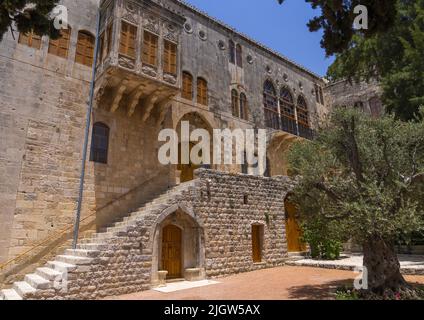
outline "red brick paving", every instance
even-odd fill
[[[112,297],[109,299],[128,300],[276,300],[299,299],[332,299],[332,293],[335,288],[346,282],[351,283],[356,276],[354,272],[347,271],[302,267],[285,266],[277,268],[262,270],[241,274],[219,279],[219,284],[170,293],[162,293],[155,291],[149,291],[116,297]],[[424,285],[424,276],[408,276],[407,280],[411,282],[418,282]]]

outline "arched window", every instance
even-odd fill
[[[90,161],[100,163],[107,164],[108,156],[109,138],[109,134],[110,130],[108,126],[102,123],[98,122],[93,125],[91,148]]]
[[[293,134],[297,134],[297,127],[295,113],[295,106],[292,94],[290,92],[287,88],[282,88],[280,91],[280,107],[282,118],[281,118],[283,130]]]
[[[241,68],[243,67],[242,49],[242,48],[240,44],[237,44],[236,49],[236,58],[237,66]]]
[[[191,74],[185,71],[183,73],[183,84],[182,97],[185,99],[189,100],[193,100],[193,78]]]
[[[245,94],[243,93],[241,93],[240,96],[240,118],[245,119],[243,120],[248,120],[248,113],[247,98]]]
[[[64,58],[68,57],[71,32],[71,28],[69,26],[68,29],[62,29],[60,32],[60,36],[57,40],[50,39],[49,44],[48,53],[51,54]]]
[[[229,49],[230,59],[230,63],[235,64],[236,58],[236,52],[235,45],[234,41],[230,40],[229,43]]]
[[[36,49],[40,49],[41,47],[41,40],[42,40],[41,36],[38,35],[33,32],[23,33],[21,32],[19,35],[18,43],[29,46],[30,47]]]
[[[275,88],[271,81],[267,80],[264,84],[264,95],[263,93],[264,101],[265,123],[267,127],[273,128],[277,130],[279,129],[279,122],[278,103]]]
[[[239,111],[239,97],[238,93],[234,88],[231,92],[232,110],[232,112],[233,116],[238,117],[240,116]]]
[[[80,64],[92,67],[94,53],[95,37],[90,33],[86,31],[79,31],[76,52],[76,56],[75,61]]]
[[[297,113],[299,125],[304,127],[309,128],[309,120],[308,109],[307,104],[304,97],[303,96],[299,96],[298,98],[297,107]]]
[[[197,103],[207,106],[208,104],[208,87],[207,82],[206,80],[202,78],[198,78],[197,81]]]
[[[280,92],[280,105],[281,111],[283,116],[288,118],[291,119],[295,119],[295,107],[294,103],[293,98],[290,92],[287,88],[282,88]]]

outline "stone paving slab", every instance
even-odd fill
[[[220,283],[216,281],[207,280],[203,280],[201,281],[196,281],[192,282],[188,281],[184,281],[172,283],[167,284],[166,287],[163,287],[155,288],[152,290],[164,293],[168,293],[195,288],[198,288],[212,285]]]
[[[344,256],[338,260],[327,260],[305,259],[290,262],[286,264],[297,266],[303,266],[323,268],[331,269],[344,270],[348,270],[352,271],[357,268],[363,266],[363,255],[359,254],[352,254],[354,255]],[[399,258],[401,266],[401,273],[409,275],[424,275],[424,256],[420,255],[399,255]]]

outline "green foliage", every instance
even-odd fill
[[[327,221],[317,218],[319,219],[310,219],[305,222],[302,226],[303,234],[303,242],[308,243],[311,249],[311,254],[313,258],[318,259],[330,260],[334,260],[339,259],[342,248],[342,237],[337,228],[332,228]]]
[[[5,34],[8,30],[14,30],[15,27],[20,32],[29,32],[33,30],[35,33],[41,36],[47,34],[56,39],[59,35],[59,31],[53,27],[53,20],[50,14],[54,7],[58,4],[59,0],[2,0],[0,3],[0,42]]]
[[[405,0],[396,0],[397,9],[394,24],[388,28],[387,32],[374,34],[371,38],[358,35],[353,36],[349,48],[337,56],[335,61],[328,71],[328,77],[332,80],[346,78],[352,81],[375,79],[379,80],[383,89],[383,101],[388,111],[396,114],[399,119],[410,120],[417,116],[420,106],[424,106],[424,0],[409,1]]]
[[[289,160],[292,171],[301,178],[295,191],[293,200],[299,205],[302,219],[308,221],[315,220],[326,221],[334,234],[342,234],[360,244],[370,241],[377,237],[391,242],[403,235],[424,229],[424,121],[410,122],[402,122],[389,115],[381,119],[372,119],[357,111],[346,109],[337,109],[332,115],[328,124],[321,130],[316,140],[297,143],[290,149]]]
[[[365,38],[371,38],[377,34],[385,33],[387,29],[393,25],[397,13],[396,0],[352,0],[348,1],[342,0],[304,0],[308,3],[310,3],[313,9],[320,9],[321,15],[317,16],[310,20],[308,26],[311,32],[323,30],[323,38],[320,45],[325,49],[328,56],[338,53],[342,53],[351,46],[352,38],[359,35]],[[353,28],[354,21],[357,15],[354,12],[354,8],[359,5],[367,6],[369,15],[368,29],[361,30],[357,30]],[[277,0],[281,4],[286,0]],[[412,2],[405,0],[401,0],[405,2]]]

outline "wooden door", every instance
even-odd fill
[[[253,225],[255,226],[252,226],[252,247],[253,261],[254,263],[258,263],[262,262],[262,254],[261,235],[261,226],[257,225]]]
[[[286,200],[285,204],[286,218],[286,234],[287,240],[288,252],[301,252],[306,251],[306,246],[301,240],[302,233],[299,225],[296,219],[296,215],[297,211],[295,205]]]
[[[162,269],[168,271],[167,279],[173,279],[182,278],[182,231],[178,227],[171,225],[163,228],[162,237]]]
[[[194,171],[200,168],[200,166],[192,164],[191,162],[191,158],[189,164],[181,164],[181,143],[179,146],[179,161],[178,170],[181,170],[180,181],[182,183],[194,180]],[[191,153],[192,149],[194,146],[194,144],[190,143],[189,150],[189,156]]]

